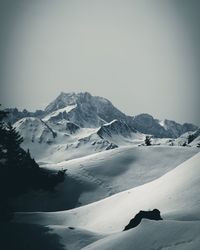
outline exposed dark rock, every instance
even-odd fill
[[[66,125],[66,130],[71,134],[73,134],[77,132],[80,128],[79,126],[74,123],[70,122],[67,122]]]
[[[123,231],[128,230],[137,226],[140,224],[143,218],[151,220],[163,220],[161,216],[160,215],[160,211],[158,209],[154,209],[151,211],[142,211],[142,210],[132,219],[130,221],[125,227]]]
[[[109,143],[111,144],[107,146],[106,149],[106,150],[115,149],[113,148],[117,148],[119,147],[115,144],[113,143]]]

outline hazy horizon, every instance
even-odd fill
[[[200,76],[200,17],[199,12],[200,4],[198,0],[187,1],[171,0],[163,2],[156,0],[114,0],[107,1],[103,0],[87,0],[83,1],[61,0],[57,1],[47,0],[26,1],[22,0],[1,0],[0,17],[0,25],[1,29],[0,44],[1,60],[0,58],[1,83],[0,102],[5,107],[15,107],[32,111],[44,108],[62,92],[88,92],[96,96],[102,96],[111,101],[113,105],[128,115],[136,115],[142,113],[148,113],[156,118],[174,120],[180,123],[189,122],[200,126],[200,118],[199,111],[200,103],[199,98],[200,86],[199,82]]]

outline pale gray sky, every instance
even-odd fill
[[[108,98],[114,105],[127,114],[134,115],[141,113],[149,113],[158,118],[164,118],[173,119],[179,122],[192,122],[200,126],[199,104],[200,76],[200,0],[184,0],[71,0],[0,0],[1,5],[0,10],[0,40],[1,44],[0,75],[1,84],[0,101],[4,106],[24,108],[31,110],[45,107],[51,101],[62,91],[67,92],[87,91],[94,95],[102,96]]]

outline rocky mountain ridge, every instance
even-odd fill
[[[45,110],[38,110],[35,112],[28,112],[27,110],[23,110],[22,112],[17,109],[7,109],[10,113],[8,119],[12,124],[19,120],[26,117],[35,117],[43,120],[49,123],[57,123],[64,119],[65,120],[73,123],[83,128],[95,128],[100,127],[105,124],[117,120],[122,122],[127,125],[130,129],[134,131],[138,131],[145,134],[150,134],[155,137],[162,138],[177,138],[184,133],[190,131],[194,131],[198,129],[198,127],[192,124],[188,123],[180,124],[174,121],[168,120],[160,121],[152,116],[148,114],[141,114],[134,116],[129,116],[125,114],[118,109],[108,100],[102,97],[94,96],[87,92],[73,93],[67,93],[61,92],[59,96],[46,107]]]

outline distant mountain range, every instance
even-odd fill
[[[26,110],[20,111],[16,108],[12,109],[7,109],[10,113],[8,119],[12,124],[19,120],[26,117],[35,117],[43,120],[47,122],[58,122],[64,119],[65,120],[73,123],[83,128],[93,128],[102,126],[104,124],[112,122],[114,120],[118,120],[118,122],[122,122],[122,126],[126,126],[126,129],[133,131],[137,131],[145,134],[150,134],[156,137],[161,138],[177,138],[184,133],[190,131],[194,131],[198,129],[198,127],[190,123],[180,124],[174,121],[167,120],[161,121],[152,117],[151,115],[147,114],[141,114],[134,116],[128,116],[115,107],[110,101],[102,97],[94,96],[87,92],[81,93],[65,93],[61,92],[59,96],[46,107],[45,110],[38,110],[35,112],[30,112]]]

